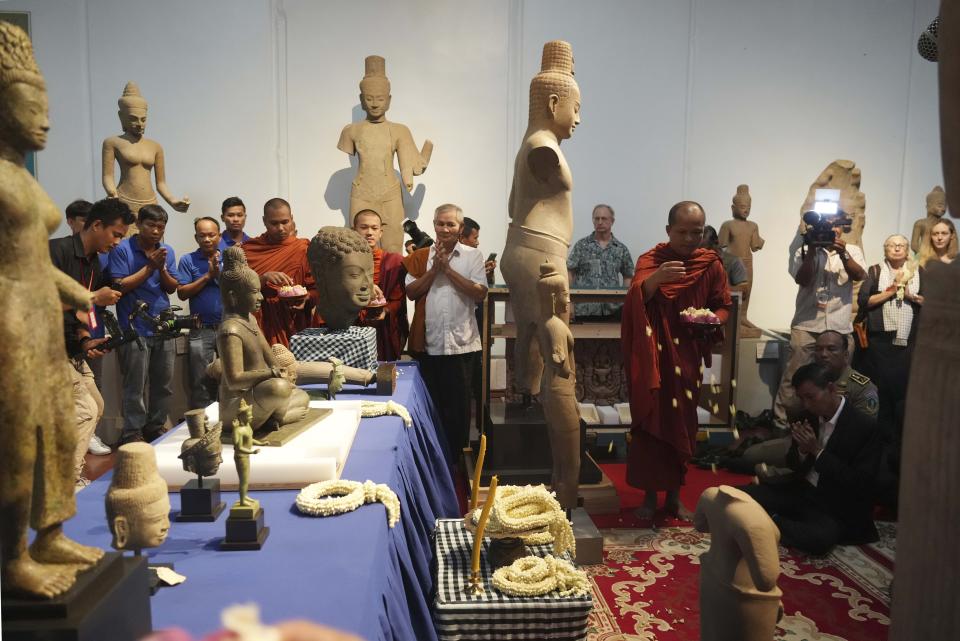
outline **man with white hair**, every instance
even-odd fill
[[[420,249],[404,258],[407,297],[415,302],[415,311],[410,330],[409,350],[418,361],[428,389],[438,409],[448,444],[450,461],[455,465],[468,441],[473,361],[481,349],[481,339],[474,312],[475,304],[485,298],[487,291],[483,257],[481,251],[458,242],[464,218],[462,209],[455,204],[443,204],[436,209],[433,220],[436,240],[433,246]]]
[[[599,204],[594,207],[592,214],[593,233],[579,240],[574,246],[567,261],[567,266],[571,279],[571,289],[616,289],[628,287],[634,274],[634,265],[629,249],[612,235],[612,229],[615,219],[615,213],[611,205]],[[575,318],[579,320],[616,321],[620,319],[622,304],[594,302],[575,304]]]

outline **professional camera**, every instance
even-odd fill
[[[402,226],[405,233],[408,234],[415,245],[415,249],[419,249],[431,246],[434,242],[433,238],[421,230],[419,228],[415,221],[410,220],[406,220]]]
[[[202,327],[202,322],[199,315],[177,315],[176,312],[183,309],[178,306],[171,306],[153,317],[143,314],[141,316],[145,321],[151,324],[156,334],[166,338],[175,338],[180,334],[181,330],[198,329]]]
[[[840,190],[830,189],[817,189],[815,193],[815,201],[813,210],[803,213],[803,222],[809,227],[804,235],[804,244],[812,248],[824,247],[829,248],[834,244],[836,237],[835,229],[840,228],[843,233],[849,232],[853,221],[839,207]]]

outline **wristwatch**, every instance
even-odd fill
[[[839,254],[841,260],[844,262],[848,261],[850,258],[850,254],[845,250]]]

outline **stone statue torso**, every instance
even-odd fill
[[[527,136],[516,157],[513,183],[509,204],[509,213],[514,224],[553,238],[569,247],[572,239],[573,221],[571,192],[572,188],[572,174],[558,143],[543,131],[535,131]],[[549,171],[544,181],[535,176],[531,167],[531,155],[539,155],[538,149],[549,150],[555,154],[559,166]]]
[[[753,236],[758,230],[758,225],[754,222],[737,218],[733,218],[725,221],[722,225],[720,231],[720,237],[723,238],[725,231],[728,235],[727,244],[728,251],[740,258],[750,258],[755,250],[751,242]]]
[[[240,365],[241,370],[246,371],[269,368],[264,355],[264,351],[269,351],[269,346],[266,341],[256,322],[250,318],[244,319],[234,317],[225,319],[218,330],[217,339],[217,346],[220,354],[226,354],[225,346],[227,338],[234,336],[240,339],[242,346],[243,361]],[[224,373],[221,377],[221,388],[227,385],[227,364],[224,362]]]
[[[355,195],[368,200],[379,200],[399,189],[400,183],[396,176],[393,157],[397,147],[397,139],[394,130],[396,126],[388,121],[374,123],[364,120],[347,126],[359,161],[359,168],[353,183]]]
[[[116,159],[120,167],[120,178],[117,188],[119,196],[139,201],[155,199],[151,176],[158,154],[162,149],[158,143],[145,137],[133,142],[123,135],[109,138],[104,143],[112,148]]]

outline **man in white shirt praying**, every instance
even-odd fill
[[[480,251],[459,242],[463,219],[463,210],[455,204],[444,204],[436,209],[433,220],[436,240],[434,245],[416,251],[405,257],[407,297],[416,302],[408,348],[418,361],[428,389],[437,407],[446,437],[450,462],[456,466],[463,448],[468,444],[471,394],[471,377],[474,360],[481,350],[481,339],[474,312],[475,304],[485,298],[487,291],[483,257]]]

